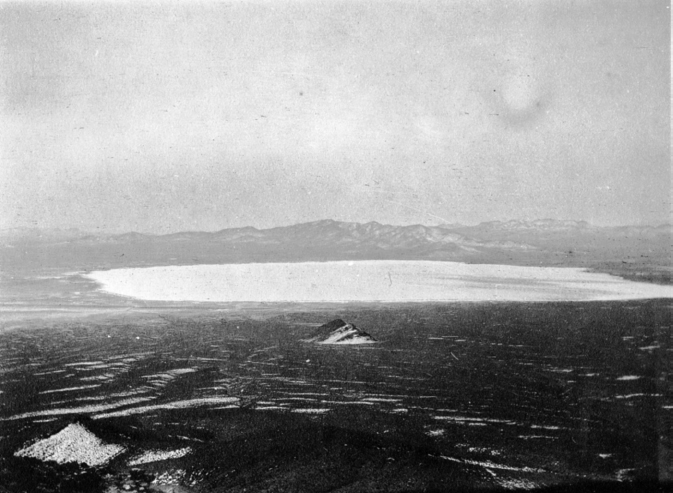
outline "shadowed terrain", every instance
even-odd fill
[[[10,491],[125,491],[151,488],[155,491],[465,491],[529,488],[563,492],[562,485],[584,485],[585,491],[655,487],[658,481],[670,480],[671,394],[667,377],[670,371],[670,302],[663,300],[633,302],[367,305],[258,307],[136,308],[126,313],[34,322],[0,333],[2,439],[0,443],[0,483]],[[106,445],[125,448],[105,465],[89,467],[41,461],[15,453],[65,429],[71,423],[79,423]],[[335,346],[302,342],[321,325],[340,316],[368,330],[380,343],[361,346]]]

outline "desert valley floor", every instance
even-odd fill
[[[573,487],[638,488],[671,478],[673,409],[669,379],[671,360],[671,300],[566,303],[257,304],[142,305],[90,305],[55,316],[4,313],[4,329],[0,334],[0,436],[0,485],[7,491],[434,491]],[[343,347],[302,342],[316,327],[338,317],[356,324],[378,340],[375,344]],[[68,431],[95,449],[110,451],[107,460],[93,466],[65,462],[68,454],[85,463],[87,452],[67,452]],[[61,461],[40,461],[25,450],[56,435],[63,440]]]

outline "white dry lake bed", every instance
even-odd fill
[[[98,282],[105,292],[144,300],[167,301],[224,302],[256,301],[261,302],[378,302],[507,301],[581,301],[673,298],[673,287],[634,282],[606,274],[590,272],[577,268],[559,268],[429,261],[331,261],[323,262],[169,266],[115,269],[88,273],[86,277]]]

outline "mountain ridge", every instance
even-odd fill
[[[330,219],[264,229],[252,227],[232,228],[211,232],[192,231],[155,235],[131,232],[120,234],[92,234],[76,230],[37,233],[34,229],[27,235],[0,236],[0,263],[13,269],[65,267],[81,270],[162,265],[353,260],[424,260],[538,266],[587,268],[637,280],[671,283],[671,225],[647,226],[593,226],[584,221],[563,221],[548,219],[529,221],[493,221],[474,226],[426,226],[421,224],[398,226],[373,222],[364,223],[335,221]]]
[[[20,238],[65,239],[118,238],[129,239],[152,238],[169,238],[178,239],[197,235],[229,238],[246,236],[257,237],[262,235],[293,231],[306,231],[312,229],[338,228],[345,231],[361,233],[366,232],[401,230],[423,232],[440,230],[452,232],[457,236],[459,231],[518,231],[522,230],[559,231],[584,230],[589,231],[628,231],[632,232],[649,231],[671,231],[673,224],[601,226],[593,225],[583,220],[563,220],[544,218],[543,219],[527,220],[488,221],[473,225],[465,225],[457,223],[429,226],[418,223],[409,225],[393,225],[371,221],[364,223],[326,219],[266,228],[258,228],[251,226],[228,228],[212,231],[189,230],[162,234],[131,231],[119,233],[96,233],[76,228],[25,228],[21,227],[0,229],[0,237],[5,238],[9,237]]]

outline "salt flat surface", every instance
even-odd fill
[[[231,264],[219,265],[168,266],[118,269],[91,272],[85,276],[95,280],[109,293],[146,300],[167,301],[221,302],[255,301],[268,302],[427,301],[571,301],[673,298],[673,287],[628,281],[606,274],[592,273],[576,268],[531,267],[427,261],[338,261],[330,262]]]

